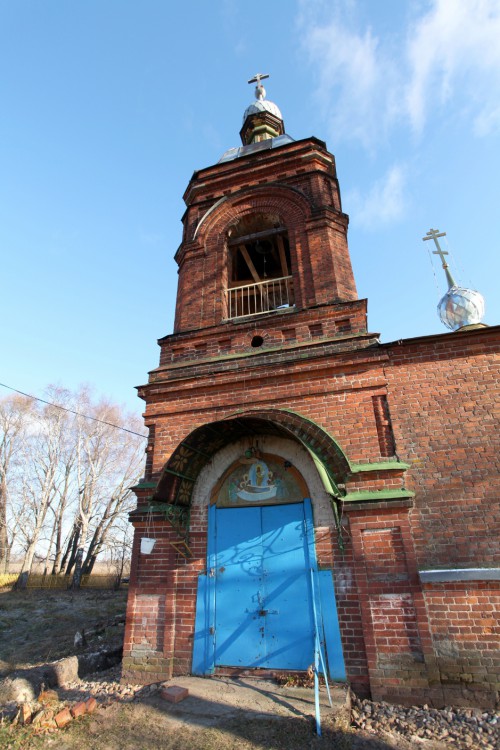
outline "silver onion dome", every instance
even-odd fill
[[[246,118],[251,115],[266,111],[278,118],[282,120],[283,119],[282,114],[278,106],[273,102],[269,100],[263,99],[257,99],[251,104],[247,107],[244,113],[243,118],[243,122],[245,122]]]
[[[275,149],[294,142],[293,138],[286,134],[282,115],[280,110],[275,103],[266,99],[266,92],[261,80],[268,78],[268,74],[257,73],[248,83],[256,83],[255,90],[255,100],[244,111],[242,128],[240,132],[240,137],[243,145],[226,151],[219,160],[219,163],[230,161],[244,156],[253,155],[271,149]]]
[[[266,90],[262,84],[262,80],[270,76],[267,74],[261,74],[259,73],[247,82],[252,83],[256,82],[255,93],[255,101],[246,108],[243,117],[243,124],[248,116],[262,112],[267,112],[282,120],[283,118],[280,110],[275,103],[266,99]]]
[[[449,253],[441,249],[438,238],[445,237],[447,233],[431,228],[423,240],[433,240],[437,249],[432,253],[438,256],[442,262],[442,267],[445,273],[448,284],[448,290],[438,303],[437,310],[441,321],[448,329],[455,331],[470,326],[481,326],[485,310],[485,304],[483,296],[477,291],[460,286],[455,282],[445,258]]]
[[[439,317],[444,325],[451,330],[455,331],[465,326],[476,325],[481,323],[485,310],[485,302],[483,296],[477,291],[455,285],[450,287],[438,304],[437,308]]]

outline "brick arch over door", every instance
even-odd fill
[[[182,440],[165,465],[153,496],[152,502],[189,507],[191,503],[193,489],[200,472],[218,451],[243,437],[269,435],[293,439],[305,447],[313,458],[326,490],[333,499],[340,499],[342,495],[339,485],[344,484],[350,472],[349,461],[335,439],[315,423],[297,413],[276,409],[242,412],[222,420],[204,425],[194,430]]]

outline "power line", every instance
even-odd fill
[[[114,428],[140,437],[147,440],[147,436],[98,418],[93,417],[62,406],[35,396],[28,394],[10,386],[0,382],[0,386],[5,388],[31,399],[73,414]]]

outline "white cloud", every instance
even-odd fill
[[[500,128],[500,0],[431,0],[417,16],[412,5],[413,16],[402,27],[380,36],[370,27],[362,26],[357,12],[362,6],[355,2],[335,2],[327,6],[309,0],[303,3],[299,21],[305,54],[315,72],[317,81],[315,96],[324,117],[329,120],[336,139],[356,139],[369,149],[397,125],[409,123],[415,132],[421,132],[432,113],[448,111],[457,116],[470,118],[476,135],[485,135]]]
[[[406,207],[405,189],[406,183],[405,169],[401,165],[393,165],[383,177],[374,183],[367,193],[363,195],[357,190],[353,190],[344,197],[345,210],[353,216],[353,221],[366,229],[374,230],[381,226],[402,218],[405,213]]]
[[[421,18],[409,29],[407,51],[410,73],[406,94],[407,110],[413,126],[417,129],[422,129],[433,108],[441,106],[452,106],[460,99],[461,107],[472,117],[475,133],[484,135],[500,126],[500,112],[498,104],[500,96],[500,0],[435,0],[429,12]]]
[[[310,18],[302,17],[301,24],[304,34],[304,45],[310,62],[317,70],[318,84],[316,90],[316,99],[325,119],[329,119],[336,138],[352,138],[360,140],[369,148],[374,130],[384,124],[392,108],[390,80],[395,77],[392,63],[384,57],[379,41],[368,28],[361,33],[351,29],[338,9],[324,26]]]

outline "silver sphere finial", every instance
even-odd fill
[[[485,304],[483,296],[477,291],[461,287],[455,285],[449,289],[439,302],[437,308],[438,314],[441,321],[448,329],[455,331],[468,326],[481,324],[485,311]]]
[[[457,284],[450,273],[448,264],[445,259],[449,252],[441,249],[437,238],[446,236],[446,233],[432,228],[422,240],[433,240],[437,249],[433,254],[438,255],[442,263],[442,267],[445,273],[449,289],[439,302],[437,309],[441,322],[449,329],[455,331],[468,326],[481,324],[485,309],[484,299],[480,293],[474,290],[462,287]]]

